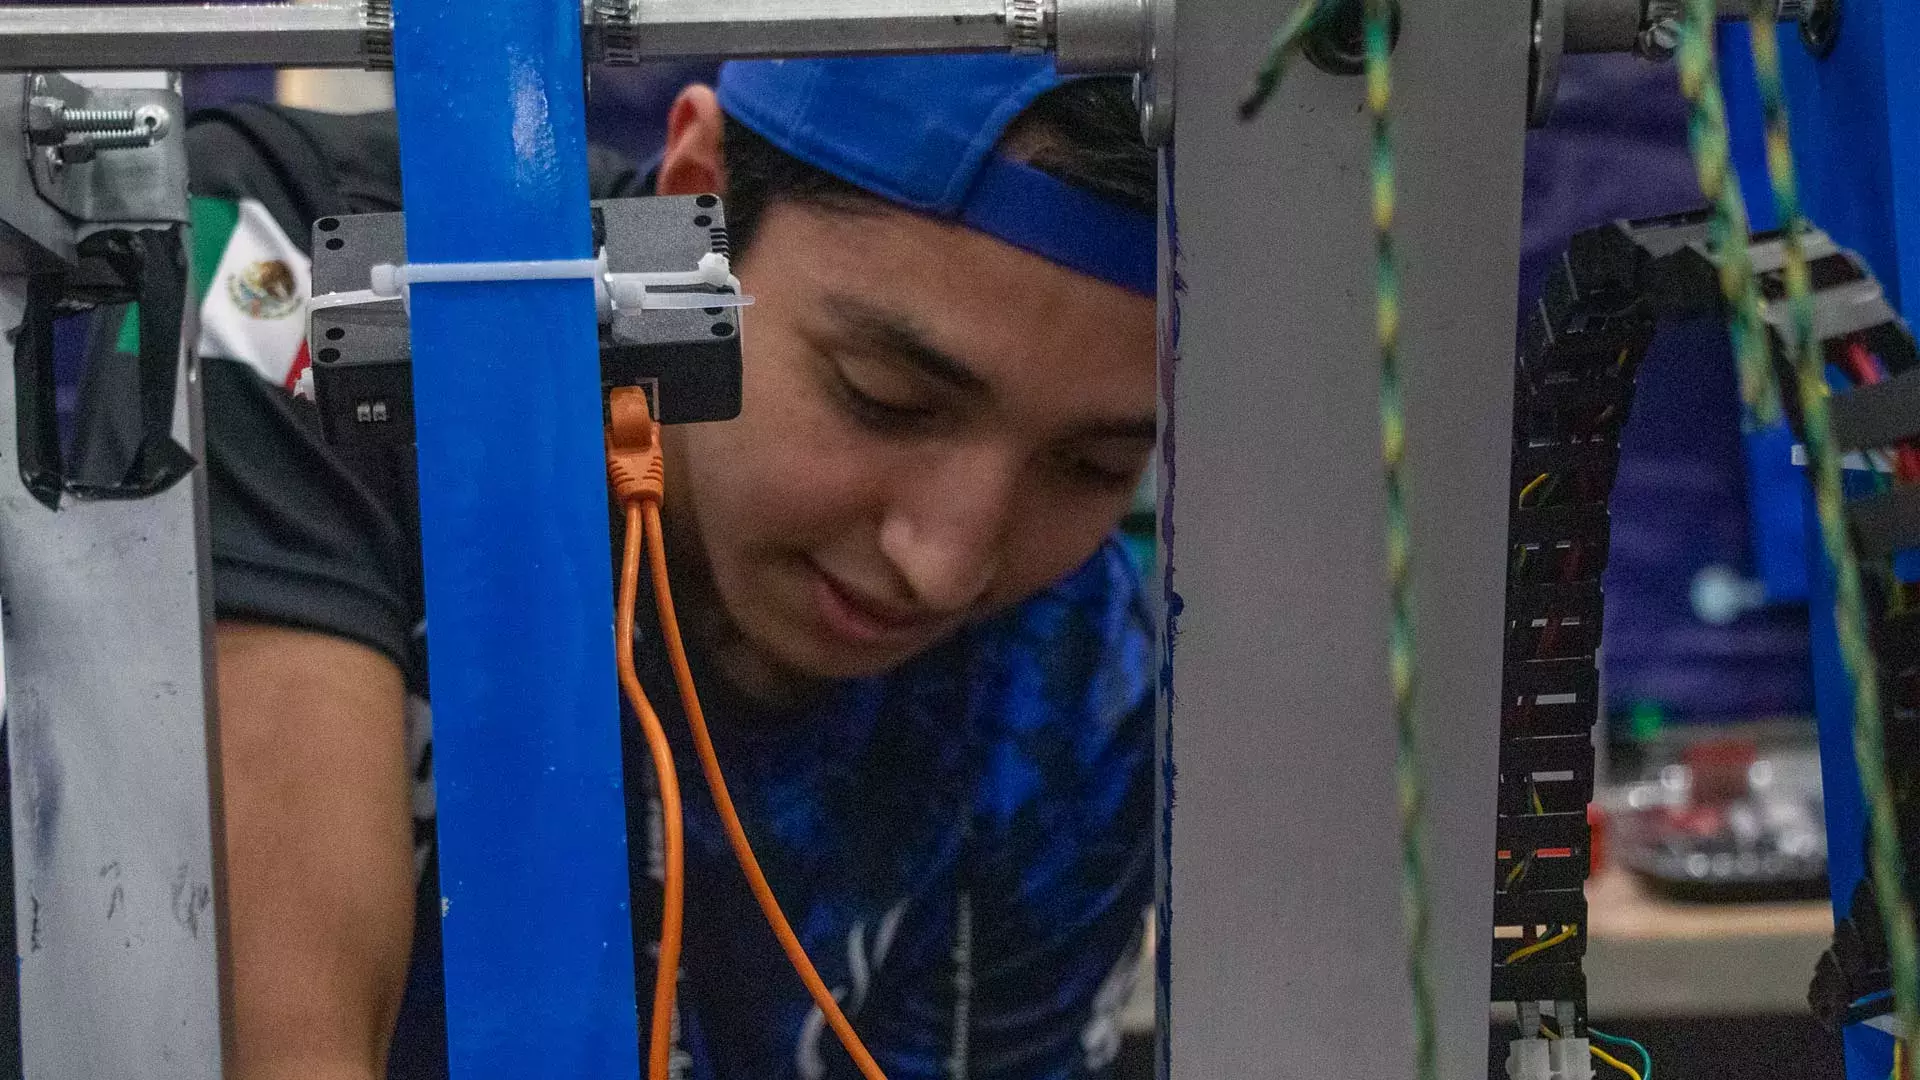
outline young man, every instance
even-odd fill
[[[1151,889],[1151,640],[1129,565],[1110,539],[1154,442],[1153,165],[1123,84],[1059,80],[1042,59],[974,58],[741,63],[677,98],[654,183],[661,194],[722,193],[746,292],[744,412],[737,421],[667,429],[669,547],[679,602],[723,766],[770,881],[824,978],[891,1079],[1096,1077],[1108,1071]],[[392,118],[336,118],[249,106],[202,117],[190,134],[203,266],[214,265],[203,313],[239,1080],[360,1080],[445,1074],[422,609],[409,460],[348,460],[320,439],[310,406],[296,399],[310,222],[320,216],[398,208]],[[755,909],[692,760],[656,633],[636,637],[642,678],[678,745],[687,822],[687,924],[680,1009],[682,1075],[708,1080],[854,1075]],[[648,758],[626,719],[638,986],[649,988],[660,896],[648,872]],[[643,178],[609,157],[593,159],[594,197],[640,195]]]

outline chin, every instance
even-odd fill
[[[808,678],[824,680],[852,680],[882,675],[902,665],[924,650],[926,645],[910,647],[850,647],[817,640],[800,640],[790,637],[782,641],[767,643],[762,650],[778,665]]]

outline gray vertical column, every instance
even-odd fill
[[[28,1080],[218,1080],[222,1057],[220,954],[215,906],[218,875],[213,723],[210,697],[205,482],[202,468],[161,494],[133,501],[64,502],[54,513],[29,494],[20,477],[12,344],[0,337],[0,601],[4,605],[5,725],[9,748],[22,1053]],[[173,437],[199,456],[200,442],[198,367],[183,352]],[[0,274],[0,329],[20,326],[26,279]],[[0,146],[19,149],[13,133],[0,136]]]
[[[1174,1080],[1412,1076],[1412,1032],[1400,896],[1377,389],[1368,135],[1361,79],[1327,77],[1300,62],[1261,119],[1243,126],[1234,112],[1267,38],[1289,5],[1235,0],[1181,0],[1179,114],[1169,174],[1177,216],[1174,266],[1184,286],[1167,321],[1178,337],[1163,357],[1163,412],[1169,428],[1162,498],[1171,590],[1180,600],[1169,689],[1162,699],[1172,761],[1168,1060]],[[1395,60],[1411,499],[1429,790],[1430,858],[1443,1075],[1458,1080],[1485,1076],[1496,759],[1516,275],[1528,33],[1527,5],[1463,0],[1411,0]]]

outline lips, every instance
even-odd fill
[[[813,593],[816,607],[826,628],[836,636],[860,643],[872,643],[909,636],[926,627],[929,620],[915,612],[874,599],[859,592],[828,573],[816,567]]]

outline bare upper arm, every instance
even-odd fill
[[[392,660],[364,646],[331,635],[263,624],[221,621],[216,633],[227,866],[227,921],[232,959],[238,1080],[274,1080],[296,1076],[379,1077],[406,973],[414,896],[403,680]]]

